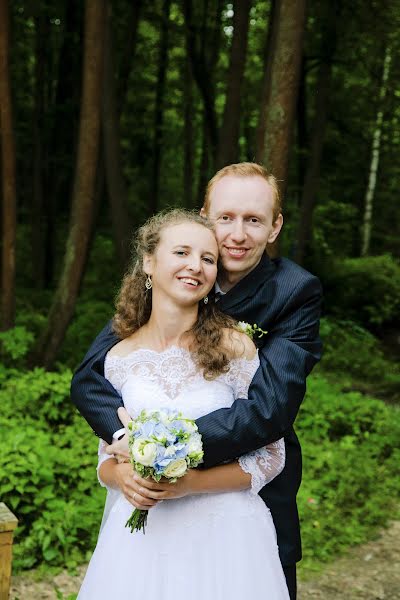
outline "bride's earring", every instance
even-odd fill
[[[209,300],[207,295],[203,300],[204,304],[207,304]]]
[[[150,275],[148,275],[146,280],[145,285],[146,290],[150,290],[152,287],[152,281]]]

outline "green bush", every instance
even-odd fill
[[[321,366],[325,372],[341,374],[342,378],[348,376],[370,382],[381,381],[395,372],[395,365],[384,357],[379,340],[371,333],[353,321],[327,318],[321,319],[320,333],[323,343],[323,359]]]
[[[344,393],[320,376],[313,376],[309,381],[307,394],[295,426],[303,448],[303,481],[298,498],[302,527],[303,551],[305,568],[314,562],[332,558],[348,547],[366,540],[393,515],[400,490],[400,482],[398,476],[398,465],[400,461],[400,422],[397,408],[388,406],[378,400],[364,396],[356,392]]]
[[[323,277],[327,311],[362,324],[368,328],[389,324],[400,319],[400,265],[391,255],[382,255],[373,257],[346,259],[337,262],[330,272]]]
[[[60,354],[59,359],[72,368],[75,368],[81,361],[95,338],[101,330],[111,318],[114,313],[112,304],[104,301],[93,301],[79,302],[76,307],[75,315],[68,329]]]
[[[98,485],[95,472],[98,440],[73,406],[69,398],[71,371],[49,372],[39,369],[21,371],[3,368],[2,376],[0,428],[2,444],[0,456],[0,480],[1,500],[6,503],[19,519],[19,524],[16,532],[13,564],[16,569],[33,567],[43,562],[50,565],[75,566],[81,562],[95,545],[104,499],[104,490]]]

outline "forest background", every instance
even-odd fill
[[[2,297],[0,347],[1,414],[0,497],[19,518],[14,547],[14,570],[79,565],[90,557],[97,535],[105,495],[95,478],[97,439],[69,401],[70,376],[96,335],[113,313],[113,300],[129,260],[131,234],[149,215],[170,205],[200,209],[207,180],[224,164],[245,160],[262,162],[279,180],[284,201],[285,224],[277,251],[320,276],[326,294],[321,330],[325,348],[324,359],[312,374],[296,426],[303,447],[304,475],[299,498],[304,548],[303,573],[314,569],[351,546],[371,538],[398,510],[400,449],[399,399],[400,271],[399,261],[400,105],[400,12],[395,3],[334,0],[239,0],[230,3],[219,0],[113,0],[0,1],[0,112],[2,239]]]

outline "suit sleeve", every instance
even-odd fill
[[[121,397],[109,381],[104,377],[104,360],[109,349],[119,341],[113,332],[109,322],[106,327],[102,330],[93,343],[83,361],[74,374],[71,384],[71,397],[72,401],[97,435],[108,443],[112,443],[112,436],[122,425],[117,414],[117,409],[123,405]]]
[[[205,455],[204,466],[210,467],[225,461],[229,461],[276,441],[293,425],[305,393],[307,376],[321,356],[322,347],[319,335],[319,324],[322,296],[319,280],[313,276],[298,285],[292,293],[268,333],[264,347],[259,350],[260,366],[254,376],[248,392],[248,399],[242,398],[236,399],[230,408],[220,409],[198,419],[197,424],[202,437]],[[268,331],[268,325],[264,323],[260,326]]]

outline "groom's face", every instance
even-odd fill
[[[268,182],[259,176],[240,177],[232,175],[227,175],[218,181],[213,188],[210,195],[207,215],[215,224],[215,232],[219,248],[221,264],[231,285],[234,285],[251,271],[259,262],[265,250],[267,244],[274,242],[278,235],[282,225],[282,215],[273,223],[274,193]]]

